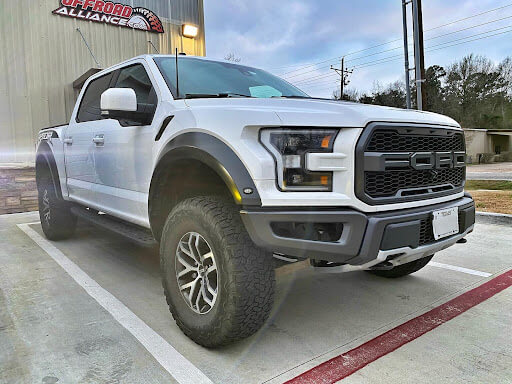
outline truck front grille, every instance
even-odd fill
[[[462,191],[465,184],[465,167],[464,162],[465,145],[464,136],[462,131],[440,127],[432,127],[415,125],[407,126],[382,123],[370,125],[366,128],[357,145],[356,154],[356,195],[362,200],[372,205],[379,204],[386,204],[434,198],[456,193]],[[446,164],[437,160],[442,159],[448,159]]]

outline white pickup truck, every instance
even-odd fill
[[[146,246],[160,244],[161,271],[167,304],[178,326],[194,341],[206,347],[221,346],[252,335],[265,323],[273,304],[276,259],[284,263],[309,259],[317,271],[344,272],[362,270],[386,277],[400,277],[417,271],[428,263],[435,253],[465,239],[475,224],[474,200],[465,193],[465,140],[460,126],[452,119],[436,114],[312,98],[283,80],[262,70],[232,63],[187,56],[147,55],[129,60],[90,77],[82,89],[68,125],[43,129],[39,136],[36,163],[42,229],[49,240],[72,237],[79,216]]]

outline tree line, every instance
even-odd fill
[[[472,54],[445,68],[436,64],[426,69],[424,86],[426,95],[424,102],[424,110],[443,114],[453,118],[466,128],[512,129],[512,58],[508,57],[498,64],[494,63],[486,57]],[[356,101],[363,103],[388,106],[402,108],[406,108],[406,89],[403,81],[397,81],[384,87],[376,83],[371,93],[360,93],[354,89],[348,89],[343,96],[343,100]],[[413,85],[412,94],[413,104],[415,104],[416,89]],[[333,98],[339,99],[339,91],[333,94]]]

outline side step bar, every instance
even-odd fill
[[[98,226],[117,234],[120,235],[137,244],[144,247],[155,247],[159,245],[154,238],[150,230],[133,224],[127,223],[106,214],[99,214],[97,211],[75,206],[71,208],[71,212],[78,217]]]

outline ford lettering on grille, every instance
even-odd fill
[[[356,194],[361,200],[370,204],[386,204],[434,198],[462,192],[465,184],[465,162],[466,158],[464,136],[460,129],[452,129],[443,127],[386,123],[373,123],[366,127],[356,147],[356,171],[361,181],[356,183]]]
[[[410,168],[416,170],[436,170],[456,168],[460,168],[465,167],[465,162],[466,156],[465,152],[459,151],[453,152],[424,152],[402,153],[379,153],[377,152],[365,153],[365,171],[374,172],[382,172],[390,170],[401,170]]]

